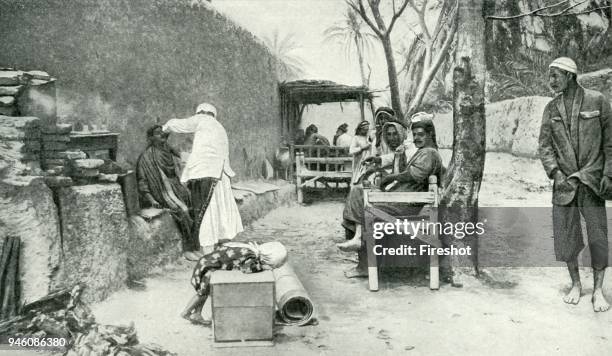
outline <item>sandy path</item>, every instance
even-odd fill
[[[423,276],[401,276],[382,273],[379,293],[368,292],[366,279],[346,280],[341,272],[351,264],[352,255],[338,252],[333,244],[343,239],[340,227],[342,201],[323,201],[304,206],[283,207],[275,210],[252,225],[243,237],[251,239],[276,239],[286,244],[290,252],[290,261],[318,307],[319,325],[303,327],[277,327],[274,348],[230,349],[213,349],[211,329],[191,325],[177,316],[192,293],[189,283],[190,264],[178,265],[147,280],[145,290],[126,290],[115,294],[108,300],[93,307],[97,319],[103,323],[126,323],[134,320],[141,341],[157,343],[181,355],[227,355],[243,352],[256,355],[377,354],[447,355],[452,354],[489,355],[531,354],[536,355],[607,355],[612,349],[612,313],[594,314],[587,294],[578,306],[568,306],[560,301],[567,284],[564,268],[489,268],[490,280],[484,282],[468,278],[461,290],[444,285],[439,291],[430,291]],[[502,156],[498,163],[491,153],[481,195],[481,205],[516,204],[536,201],[545,204],[551,199],[547,180],[540,177],[542,171],[537,163],[529,160],[512,163],[513,158]],[[523,182],[508,178],[510,171],[529,173],[537,169],[539,174],[521,175]],[[586,294],[591,291],[591,275],[585,268],[583,275]],[[612,298],[612,278],[609,272],[606,279],[608,295]],[[546,245],[553,241],[543,240]]]

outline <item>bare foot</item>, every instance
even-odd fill
[[[368,277],[368,272],[362,269],[355,267],[350,268],[344,271],[344,274],[346,278],[363,278]]]
[[[564,296],[563,300],[565,303],[572,304],[578,304],[581,296],[581,285],[573,285],[570,291]]]
[[[353,238],[353,239],[347,241],[342,243],[337,244],[337,246],[341,251],[348,252],[352,252],[359,251],[361,248],[361,241],[362,240]]]
[[[184,252],[183,255],[184,258],[190,261],[197,261],[200,259],[200,255],[196,254],[197,253],[190,251],[186,251],[188,252]]]
[[[610,309],[610,305],[603,294],[602,290],[600,289],[596,289],[593,293],[592,300],[593,304],[593,308],[595,312],[604,312]]]
[[[193,324],[205,326],[209,326],[212,324],[211,320],[207,320],[203,318],[201,314],[195,313],[190,314],[186,315],[185,313],[181,313],[181,317],[189,321]]]

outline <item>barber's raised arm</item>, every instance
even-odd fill
[[[193,116],[188,118],[182,119],[176,119],[176,118],[168,120],[162,127],[163,132],[184,133],[192,133],[196,131],[198,127],[198,118]]]

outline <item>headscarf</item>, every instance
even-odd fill
[[[370,125],[369,121],[363,120],[358,125],[355,130],[355,135],[358,135],[358,133],[362,128]],[[367,137],[367,132],[366,135]]]
[[[217,111],[215,107],[211,104],[207,103],[203,103],[199,105],[198,106],[196,110],[196,114],[209,114],[214,117],[216,118],[217,116]]]
[[[395,112],[392,108],[383,106],[378,108],[375,113],[375,120],[377,123],[380,115],[385,115],[385,114],[391,117],[395,117],[396,113]]]
[[[392,108],[386,107],[379,107],[375,112],[376,138],[376,148],[379,148],[381,146],[382,142],[381,136],[383,132],[384,124],[380,125],[382,120],[386,116],[388,122],[395,122],[403,126],[405,131],[405,127],[403,123],[397,120],[395,116],[395,112]]]
[[[391,126],[395,127],[398,133],[399,137],[399,144],[401,145],[405,140],[407,135],[404,126],[396,122],[387,122],[387,123],[383,125],[381,143],[381,154],[386,154],[395,152],[389,147],[387,140],[387,127]]]
[[[312,124],[306,128],[305,135],[307,139],[311,134],[319,132],[318,131],[318,129],[316,125]]]
[[[432,120],[424,120],[423,121],[419,121],[415,122],[411,125],[411,130],[413,130],[417,128],[422,128],[431,138],[431,144],[433,148],[438,149],[438,147],[436,137],[435,127]]]
[[[336,133],[334,136],[333,141],[333,145],[336,146],[338,137],[340,137],[342,134],[347,133],[348,129],[348,124],[346,123],[342,123],[337,129],[337,131],[343,132],[340,134]]]
[[[264,243],[260,245],[256,245],[261,261],[273,268],[279,268],[286,262],[287,258],[287,251],[285,247],[282,243],[274,241],[275,242],[270,242]]]

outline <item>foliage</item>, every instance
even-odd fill
[[[550,95],[547,83],[548,65],[552,59],[561,56],[567,56],[575,59],[581,72],[597,70],[610,65],[612,56],[612,9],[605,8],[580,16],[573,15],[548,17],[526,16],[518,16],[560,2],[549,0],[541,0],[535,1],[519,0],[491,3],[491,14],[501,17],[516,17],[508,19],[487,21],[487,66],[490,77],[489,89],[490,101],[495,101],[522,96],[539,95]],[[591,0],[586,9],[593,9],[611,4],[610,0]],[[556,8],[550,11],[557,12],[561,10]]]
[[[526,50],[525,53],[519,53],[511,54],[505,61],[501,61],[497,66],[495,71],[490,72],[489,85],[489,100],[492,102],[524,96],[550,96],[551,93],[548,84],[548,66],[552,59],[551,55],[535,50]]]
[[[327,41],[334,41],[342,44],[345,54],[349,60],[354,50],[357,53],[363,85],[368,86],[368,81],[365,75],[364,60],[365,55],[373,51],[374,43],[378,39],[368,28],[363,26],[363,20],[352,8],[347,7],[343,20],[326,29],[324,32]]]
[[[277,60],[276,63],[277,77],[285,79],[296,79],[304,74],[305,61],[293,52],[301,47],[296,41],[294,34],[290,33],[281,38],[278,28],[272,32],[272,37],[264,37],[263,39],[266,46],[270,49]]]
[[[403,111],[399,91],[399,85],[393,47],[391,41],[391,34],[398,20],[409,5],[414,6],[414,0],[404,0],[400,3],[396,4],[395,0],[391,0],[391,6],[389,19],[386,24],[381,9],[381,4],[380,0],[368,0],[366,4],[363,0],[346,0],[346,4],[361,17],[380,41],[384,50],[387,66],[390,94],[392,106],[398,116],[403,118]],[[423,7],[425,7],[426,1]]]

